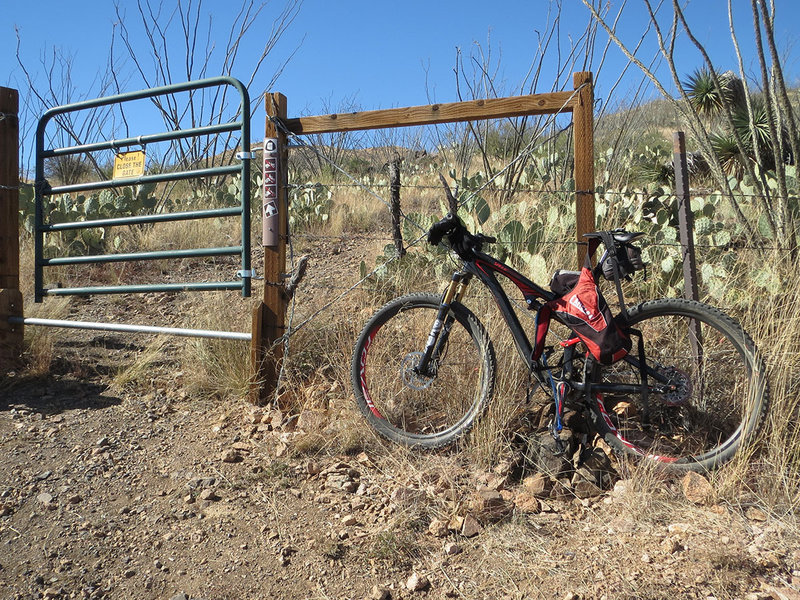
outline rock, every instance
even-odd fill
[[[393,490],[391,497],[392,502],[400,506],[410,506],[423,500],[425,496],[423,491],[410,487],[398,487]]]
[[[444,521],[438,518],[434,518],[429,525],[428,532],[435,537],[444,537],[448,535],[449,531],[448,524]]]
[[[37,501],[45,505],[49,505],[53,502],[54,498],[51,494],[47,493],[41,493],[37,495]]]
[[[571,431],[564,429],[560,435],[565,450],[563,454],[559,452],[559,448],[549,432],[543,432],[529,438],[526,458],[533,466],[537,472],[544,473],[554,479],[573,470],[570,458],[574,453],[577,445]]]
[[[576,473],[572,481],[574,487],[580,479],[593,483],[600,491],[610,489],[619,476],[613,466],[607,454],[598,448],[589,448],[579,453],[575,453],[578,455],[575,467]],[[590,495],[598,495],[593,493]]]
[[[767,514],[763,511],[755,507],[749,507],[745,513],[745,517],[750,520],[756,522],[763,522],[767,521]]]
[[[232,448],[226,450],[222,453],[221,458],[222,462],[227,463],[235,463],[242,462],[243,458],[239,450]]]
[[[351,480],[346,482],[342,486],[342,490],[349,493],[356,493],[359,489],[359,483]]]
[[[416,592],[420,592],[426,590],[430,585],[428,578],[415,572],[407,579],[406,583],[406,587],[409,591]]]
[[[217,501],[221,499],[216,493],[213,489],[203,489],[199,495],[199,499],[205,501],[214,502],[212,501]]]
[[[280,410],[272,409],[264,414],[261,420],[262,424],[268,425],[274,429],[279,429],[283,421],[283,416]]]
[[[713,504],[716,495],[714,489],[706,478],[697,472],[690,471],[682,478],[681,483],[683,493],[687,500],[695,504],[702,505],[708,505]]]
[[[491,490],[498,491],[502,491],[508,486],[511,479],[510,475],[504,475],[492,474],[487,480],[486,487]]]
[[[476,518],[471,515],[466,515],[463,520],[463,523],[461,529],[461,533],[466,537],[473,537],[479,534],[483,531],[483,528]]]
[[[499,520],[510,514],[512,507],[506,501],[501,493],[490,489],[481,490],[474,494],[469,504],[470,511],[479,518],[490,522]]]
[[[389,589],[381,586],[375,585],[372,589],[368,600],[390,600],[391,594]]]
[[[683,548],[679,540],[676,536],[672,536],[664,539],[661,544],[662,549],[668,554],[673,554],[682,550]]]
[[[289,446],[285,442],[279,441],[275,447],[275,455],[278,459],[287,455],[289,451]]]
[[[576,497],[580,499],[590,498],[599,496],[603,494],[603,490],[593,482],[582,478],[583,477],[577,472],[573,479],[572,486],[572,490]]]
[[[453,542],[450,542],[444,545],[444,553],[448,556],[453,556],[458,554],[462,552],[462,548],[457,544]]]
[[[357,524],[357,520],[355,516],[351,514],[350,514],[343,516],[341,521],[343,525],[348,526],[352,526]]]
[[[522,484],[526,491],[538,498],[548,498],[552,487],[552,481],[548,476],[543,473],[537,473],[533,475],[525,477]]]
[[[448,529],[452,531],[461,531],[463,527],[465,518],[457,515],[452,517],[448,523]]]
[[[514,499],[514,506],[518,511],[529,514],[538,514],[541,510],[541,506],[539,501],[535,494],[523,490],[522,492],[517,493]]]
[[[685,535],[693,532],[693,529],[691,525],[687,523],[676,522],[668,525],[667,529],[670,534],[679,535]]]
[[[189,600],[189,598],[185,592],[179,592],[169,599],[172,600]]]

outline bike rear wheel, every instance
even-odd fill
[[[432,294],[411,294],[393,300],[379,310],[366,325],[359,337],[353,353],[351,373],[353,387],[359,409],[373,428],[389,440],[411,446],[434,448],[449,444],[468,432],[475,420],[486,408],[493,393],[496,367],[494,350],[484,327],[468,309],[459,303],[452,303],[443,332],[446,342],[439,345],[428,370],[423,374],[416,369],[437,318],[442,297]]]
[[[606,390],[593,392],[589,402],[596,429],[613,448],[680,470],[710,470],[731,459],[739,448],[751,438],[761,425],[768,406],[769,395],[764,365],[752,340],[735,321],[717,309],[698,302],[678,299],[664,299],[643,303],[629,310],[629,326],[640,332],[647,366],[647,379],[651,390],[644,399],[639,391],[616,392],[608,389],[608,385],[623,384],[640,385],[642,380],[637,335],[633,335],[633,347],[628,357],[610,366],[595,366],[592,376],[593,384],[606,384]]]

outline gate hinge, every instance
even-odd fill
[[[262,279],[264,277],[258,277],[256,270],[239,270],[236,274],[239,278]]]
[[[242,160],[255,160],[256,158],[256,152],[237,152],[235,156],[237,159]]]

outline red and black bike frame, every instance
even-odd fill
[[[460,301],[466,287],[473,276],[478,278],[490,291],[510,331],[518,352],[531,373],[542,385],[550,387],[553,383],[550,372],[553,365],[547,365],[546,357],[534,359],[532,345],[505,291],[498,280],[497,274],[506,277],[520,290],[529,310],[537,310],[542,304],[555,298],[556,294],[538,285],[510,266],[495,258],[480,251],[473,250],[469,259],[463,259],[463,269],[454,273],[450,285],[443,295],[438,315],[428,338],[424,352],[417,369],[424,376],[435,376],[436,365],[447,340],[454,318],[449,310],[452,302]],[[661,384],[669,384],[664,376],[647,366],[643,354],[643,348],[640,343],[638,357],[631,353],[622,359],[642,371],[642,384],[608,383],[593,383],[587,384],[577,381],[570,381],[570,387],[585,392],[590,396],[597,393],[640,393],[646,408],[648,394],[666,391]],[[572,359],[575,345],[571,339],[562,343],[564,352],[562,377],[569,378],[572,371]],[[593,363],[591,356],[587,356],[586,368],[591,369]],[[640,338],[640,332],[630,328],[630,333]]]

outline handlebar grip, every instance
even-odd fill
[[[456,225],[452,214],[448,214],[438,222],[432,225],[428,232],[427,239],[428,243],[435,246],[439,244],[444,236],[452,231]]]

